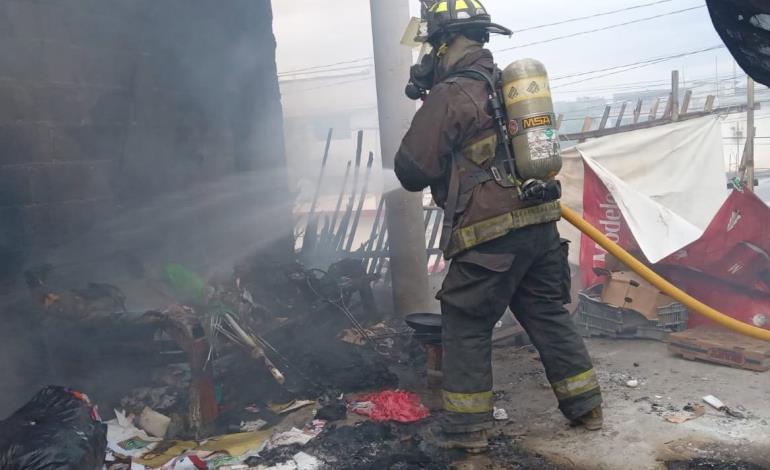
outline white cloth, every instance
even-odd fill
[[[722,151],[721,124],[718,117],[708,116],[702,118],[613,135],[579,144],[573,149],[564,150],[565,169],[561,176],[565,189],[564,203],[574,209],[578,198],[582,203],[582,177],[576,154],[598,175],[615,199],[629,227],[645,256],[654,263],[677,251],[700,237],[729,194]],[[565,235],[575,243],[580,237],[570,229],[565,229]]]

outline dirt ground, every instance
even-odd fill
[[[570,428],[558,409],[535,350],[530,347],[498,347],[494,351],[495,383],[498,399],[496,406],[505,408],[511,420],[501,426],[503,432],[512,437],[526,451],[542,455],[555,464],[576,469],[646,470],[667,468],[666,461],[702,459],[720,462],[718,466],[693,468],[750,468],[729,466],[736,461],[752,463],[762,468],[770,468],[770,373],[758,373],[681,359],[669,353],[665,344],[651,341],[587,340],[604,391],[605,429],[595,433]],[[706,414],[681,424],[668,423],[666,417],[692,415],[682,409],[689,403],[701,403],[704,395],[715,395],[729,407],[746,415],[746,419],[731,417],[706,405]],[[639,384],[634,389],[627,385],[628,380],[637,380]]]

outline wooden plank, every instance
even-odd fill
[[[633,124],[638,124],[641,113],[643,104],[643,99],[638,99],[636,107],[634,111],[634,115]]]
[[[593,118],[591,117],[586,117],[581,132],[586,132],[590,131],[593,123]]]
[[[679,98],[680,94],[679,77],[679,71],[675,69],[672,73],[671,103],[670,107],[671,109],[671,118],[674,122],[679,120]]]
[[[704,107],[704,111],[707,112],[711,112],[713,109],[715,100],[715,96],[713,95],[708,95],[706,99],[706,102]]]
[[[608,104],[605,108],[602,118],[600,122],[599,129],[605,129],[608,121],[611,110],[611,106]]]
[[[684,97],[681,108],[680,115],[684,115],[688,113],[689,108],[692,96],[692,90],[687,90]]]
[[[619,112],[619,114],[615,125],[615,129],[621,127],[624,116],[625,111],[627,107],[627,102],[624,101]]]
[[[660,103],[660,98],[656,98],[651,107],[649,116],[648,121],[653,121],[658,118],[657,117],[658,108]]]
[[[585,118],[581,133],[582,134],[589,132],[593,124],[593,118],[589,116]],[[579,142],[585,142],[585,139],[580,139]]]
[[[642,129],[650,128],[671,123],[670,119],[661,118],[653,120],[644,121],[634,124],[623,126],[619,128],[610,128],[570,134],[564,134],[559,137],[564,141],[584,141],[588,139],[596,138]],[[680,121],[688,120],[714,114],[728,114],[745,112],[748,108],[747,105],[737,105],[714,109],[712,112],[696,112],[680,117]]]
[[[558,130],[560,129],[564,119],[564,114],[560,113],[557,118],[555,129]]]
[[[665,110],[663,114],[663,118],[670,119],[672,116],[673,95],[670,94],[666,104],[666,106]]]
[[[699,327],[692,329],[670,334],[666,340],[671,351],[691,360],[700,360],[753,371],[764,372],[770,370],[770,343],[746,337],[726,329],[717,327]]]

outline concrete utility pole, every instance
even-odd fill
[[[400,44],[403,32],[410,18],[409,0],[370,0],[378,106],[382,162],[385,169],[393,169],[395,155],[415,112],[415,105],[404,95],[404,88],[409,78],[409,70],[412,63],[412,51]],[[412,313],[431,312],[433,302],[430,295],[427,272],[427,259],[421,194],[399,189],[385,194],[391,265],[390,270],[392,279],[395,313],[402,316]]]

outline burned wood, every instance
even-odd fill
[[[634,115],[633,124],[637,124],[639,121],[643,105],[643,100],[639,99],[634,110]]]
[[[617,120],[615,124],[615,128],[619,128],[621,127],[624,116],[627,106],[628,103],[624,101],[619,112]]]
[[[342,250],[343,246],[350,224],[355,202],[356,194],[358,190],[358,183],[361,166],[363,131],[358,131],[357,138],[357,142],[355,162],[355,167],[351,192],[345,212],[337,232],[335,235],[332,246],[336,250]]]
[[[317,222],[315,213],[319,197],[327,164],[329,153],[333,132],[333,128],[329,128],[324,153],[322,159],[320,171],[310,208],[308,212],[301,253],[306,256],[314,251],[316,247],[318,238],[317,235]]]
[[[600,122],[599,129],[603,129],[606,127],[610,114],[611,110],[611,106],[607,105],[609,106],[606,106],[602,117]]]
[[[325,250],[333,241],[342,203],[346,192],[347,184],[349,179],[352,163],[351,161],[348,161],[343,181],[332,218],[331,222],[328,226],[328,230],[324,232],[321,244]]]
[[[374,157],[374,153],[370,151],[362,189],[359,199],[358,205],[345,249],[348,253],[352,251],[352,246],[354,242],[366,198],[368,194],[368,187],[373,165]]]
[[[693,93],[692,90],[687,90],[684,97],[681,108],[680,115],[685,115],[688,113]]]

